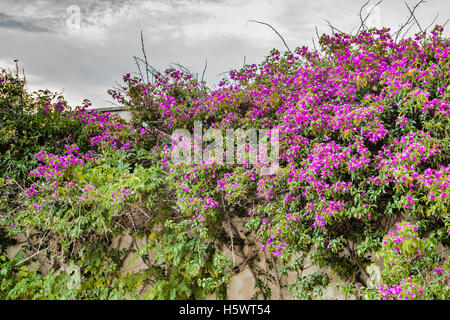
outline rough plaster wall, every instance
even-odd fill
[[[255,282],[252,274],[249,268],[247,267],[239,273],[232,276],[230,283],[227,285],[228,293],[228,299],[236,299],[249,300],[254,296],[255,292],[254,286]],[[335,286],[336,283],[340,281],[336,276],[330,274],[331,284],[325,289],[323,289],[323,297],[317,297],[316,300],[335,300],[333,299],[345,300],[346,298],[343,294],[339,292]],[[271,299],[277,300],[282,299],[290,300],[292,297],[287,288],[283,288],[282,292],[283,296],[280,295],[279,287],[275,283],[270,283],[269,286],[272,294]],[[296,280],[296,274],[291,272],[282,281],[283,285],[286,285]],[[304,275],[319,271],[321,269],[312,267],[305,272]],[[263,297],[259,296],[260,300]]]
[[[227,284],[228,299],[249,300],[255,295],[254,283],[255,284],[254,276],[247,265],[231,277],[231,281]],[[147,265],[140,259],[134,261],[134,254],[130,253],[125,259],[121,273],[123,274],[137,272],[147,269]],[[113,239],[111,246],[120,250],[129,248],[133,245],[139,247],[145,243],[144,240],[134,239],[129,234],[125,234],[120,237]],[[317,299],[345,299],[345,296],[338,292],[334,285],[335,282],[339,281],[336,277],[331,275],[332,281],[330,286],[323,291],[324,295]],[[49,270],[51,264],[45,258],[45,253],[37,254],[38,261],[31,264],[30,269],[40,268],[46,274]],[[271,299],[281,299],[279,288],[275,283],[269,284],[272,294]],[[23,244],[18,244],[7,248],[7,257],[12,258],[20,249]],[[283,279],[283,285],[295,281],[296,273],[290,273],[287,278]],[[265,256],[261,253],[259,262],[257,262],[258,266],[263,269],[265,268]],[[288,300],[292,298],[287,289],[283,289],[283,298]],[[320,270],[316,268],[309,268],[304,274],[308,274]],[[235,256],[236,265],[242,262],[242,258],[236,255]],[[142,289],[141,294],[144,294],[152,288],[148,286]],[[225,250],[224,253],[232,259],[232,254],[231,250]],[[215,300],[215,295],[213,294],[206,297],[206,300]],[[261,299],[260,295],[258,298]]]
[[[249,267],[245,266],[236,274],[232,276],[230,281],[227,286],[228,299],[235,300],[249,300],[254,296],[255,292],[254,286],[255,280],[253,275]],[[340,280],[335,275],[330,275],[331,279],[331,283],[327,288],[323,290],[323,296],[316,299],[347,299],[344,295],[338,291],[334,284]],[[140,259],[133,262],[133,254],[129,254],[126,258],[121,273],[125,274],[131,272],[137,272],[147,268],[146,264]],[[133,244],[133,239],[130,235],[126,234],[119,238],[114,239],[112,246],[116,247],[120,238],[120,249],[128,248]],[[279,287],[274,283],[269,284],[272,294],[271,299],[281,299]],[[296,280],[296,273],[289,273],[283,282],[283,286]],[[261,253],[259,262],[256,262],[260,268],[265,269],[265,256]],[[285,287],[282,292],[284,299],[292,299],[291,295]],[[322,270],[312,267],[305,271],[304,275]],[[235,260],[236,264],[240,264],[243,259],[235,254]],[[232,251],[228,249],[223,252],[232,259]],[[216,295],[213,294],[206,296],[206,300],[214,300]],[[144,240],[136,240],[137,247],[144,244]],[[144,294],[150,290],[150,287],[146,287],[141,293]],[[258,298],[261,299],[260,295]]]
[[[48,260],[45,255],[45,250],[35,255],[31,252],[25,256],[23,261],[28,260],[29,256],[33,255],[34,262],[30,263],[29,270],[41,270],[45,274],[49,272],[51,268],[51,264]],[[11,259],[18,253],[27,242],[25,236],[20,236],[16,239],[18,244],[7,247],[5,251],[8,258]]]
[[[121,117],[127,121],[131,121],[131,112],[127,111],[122,111],[120,112],[114,113],[112,114],[117,114]]]

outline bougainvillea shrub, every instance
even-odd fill
[[[341,34],[321,35],[319,51],[303,47],[283,53],[273,49],[262,63],[250,65],[233,71],[214,88],[175,68],[155,75],[155,81],[148,83],[127,73],[122,88],[110,91],[113,98],[131,110],[134,119],[129,124],[111,115],[92,112],[83,107],[76,110],[50,108],[37,99],[30,101],[36,109],[30,115],[55,113],[77,129],[68,137],[40,143],[34,152],[28,176],[22,180],[3,174],[2,186],[15,196],[15,208],[3,203],[1,242],[27,235],[27,253],[43,250],[54,269],[63,270],[56,274],[20,268],[34,260],[16,256],[14,263],[2,255],[0,294],[7,298],[97,298],[202,299],[213,292],[219,299],[227,296],[226,285],[242,266],[236,265],[235,254],[241,254],[254,277],[257,298],[271,298],[268,281],[287,287],[293,298],[310,299],[322,294],[322,289],[333,284],[329,275],[336,274],[340,278],[339,287],[345,294],[361,299],[448,299],[449,274],[447,253],[450,237],[449,199],[450,151],[449,130],[450,66],[449,62],[450,40],[442,36],[443,28],[438,26],[429,32],[395,42],[388,29],[363,30],[356,35]],[[279,168],[274,174],[263,174],[266,164],[262,161],[250,162],[250,149],[245,149],[243,162],[229,163],[205,161],[180,164],[172,161],[175,143],[170,136],[178,128],[194,133],[194,122],[200,122],[204,130],[216,129],[225,134],[226,130],[266,129],[279,132]],[[119,271],[123,261],[130,253],[143,260],[149,268],[124,275]],[[143,244],[122,251],[112,247],[112,239],[124,233],[131,234]],[[80,285],[63,294],[60,287],[71,276],[65,271],[72,264],[81,270]],[[256,261],[263,253],[277,277],[258,272]],[[297,280],[290,284],[283,280],[289,272],[297,274]],[[13,77],[1,82],[2,89],[18,80]],[[256,254],[245,257],[244,247],[253,248]],[[303,275],[311,265],[320,271]],[[2,96],[4,104],[17,105]],[[237,224],[245,226],[243,233],[237,230]]]
[[[377,253],[377,257],[383,259],[384,267],[382,271],[376,266],[367,268],[373,270],[371,277],[374,281],[370,284],[371,288],[366,288],[362,284],[354,283],[345,288],[346,292],[367,299],[400,300],[399,299],[409,300],[422,299],[439,299],[446,300],[450,299],[448,287],[450,263],[449,258],[443,259],[436,249],[436,243],[432,239],[426,238],[419,238],[418,233],[418,227],[407,222],[395,223],[396,228],[383,237],[382,243],[381,247]]]

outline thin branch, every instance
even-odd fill
[[[317,26],[315,26],[315,31],[318,41],[319,45],[320,43],[320,38]],[[321,51],[317,50],[314,39],[313,40],[313,45],[317,53],[322,57],[322,55]]]
[[[439,13],[437,13],[435,17],[431,23],[426,27],[424,31],[427,32],[428,28],[430,28],[435,22],[439,15]]]
[[[150,65],[145,61],[142,59],[138,57],[134,56],[135,59],[142,63],[146,66],[146,69],[149,69],[150,73],[153,73],[151,74],[155,75],[163,76],[159,71]]]
[[[198,81],[198,74],[196,74],[196,75],[191,72],[188,68],[183,65],[179,63],[173,63],[171,64],[177,67],[184,73],[189,75],[194,78]]]
[[[410,11],[411,13],[407,20],[405,24],[401,24],[399,27],[399,29],[392,35],[396,35],[395,40],[396,42],[401,32],[411,21],[413,17],[413,15],[418,6],[427,1],[423,0],[420,0]]]
[[[382,3],[382,0],[381,0],[377,2],[371,9],[364,20],[364,22],[369,18],[372,13],[374,9]]]
[[[282,286],[281,279],[279,275],[277,266],[276,261],[273,255],[271,255],[272,263],[273,263],[276,276],[278,288],[279,288],[280,295],[280,299],[283,300],[284,300],[284,298],[282,290]]]
[[[143,54],[145,62],[146,69],[146,73],[147,83],[149,82],[149,76],[147,66],[148,66],[148,62],[145,50],[144,43],[143,35],[143,31],[141,29],[141,47]]]
[[[315,44],[314,37],[312,37],[312,41],[313,45],[315,51],[317,52],[317,49]]]
[[[359,15],[361,23],[357,33],[358,35],[359,33],[362,27],[363,30],[365,25],[365,23],[364,25],[365,19],[362,18],[362,10],[369,4],[370,0],[368,0],[360,9],[359,11]]]
[[[278,31],[273,27],[269,24],[267,23],[254,20],[250,20],[246,23],[248,24],[248,22],[252,22],[265,25],[269,27],[280,37],[288,51],[291,51],[287,44],[286,43],[284,39]]]
[[[315,32],[318,39],[319,42],[320,40],[320,38],[317,26],[315,26]]]
[[[19,72],[18,59],[15,59],[14,62],[15,62],[16,72],[16,78],[19,78]]]
[[[205,65],[202,73],[201,82],[205,81],[204,80],[204,76],[207,68],[207,59],[205,59]]]
[[[331,29],[333,34],[334,32],[335,34],[335,30],[342,34],[343,34],[345,33],[341,31],[332,25],[331,22],[326,19],[322,18],[322,20],[326,21]]]
[[[404,31],[402,38],[401,36],[402,40],[410,30],[414,25],[414,24],[413,22],[405,32]]]
[[[41,250],[40,250],[28,257],[17,263],[15,266],[19,265],[25,262],[42,252],[50,248],[48,247],[46,248],[45,248]]]
[[[423,32],[423,31],[418,21],[415,16],[413,11],[411,9],[406,1],[405,0],[405,4],[410,12],[410,13],[414,19],[421,32]]]
[[[373,11],[377,6],[381,4],[382,0],[379,1],[374,5],[366,16],[362,21],[362,26],[364,30],[366,20],[370,17]],[[360,30],[359,28],[358,32],[358,34]],[[369,1],[370,3],[370,0]],[[362,11],[362,8],[361,9]]]
[[[143,74],[142,74],[139,62],[135,56],[134,59],[134,60],[137,67],[142,80],[144,79]]]
[[[216,75],[219,76],[224,74],[228,74],[232,71],[233,71],[231,68],[230,70],[222,72]]]
[[[234,247],[233,232],[231,228],[231,224],[229,215],[227,210],[226,209],[223,198],[222,199],[222,206],[226,217],[228,222],[228,226],[230,235],[231,243],[231,248],[232,254],[233,266],[237,265],[236,264],[235,259]]]

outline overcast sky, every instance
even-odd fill
[[[311,47],[316,25],[320,33],[331,32],[324,19],[331,21],[336,27],[345,32],[349,32],[359,23],[358,10],[367,0],[240,0],[84,0],[0,0],[0,67],[10,68],[14,66],[14,59],[18,58],[26,73],[30,90],[45,89],[62,92],[71,105],[80,105],[84,98],[89,98],[95,107],[112,106],[106,101],[111,100],[107,92],[124,74],[138,72],[132,56],[141,55],[140,42],[140,30],[144,32],[146,51],[151,64],[162,71],[172,63],[180,63],[201,74],[207,58],[208,64],[204,79],[211,84],[215,84],[222,78],[218,74],[228,70],[242,67],[244,55],[247,63],[260,63],[273,47],[284,50],[283,43],[271,29],[263,25],[247,22],[251,19],[266,22],[275,27],[285,39],[291,49],[304,45]],[[408,11],[403,0],[384,0],[378,9],[374,10],[370,22],[397,29],[399,24],[407,19]],[[419,7],[416,15],[423,28],[429,25],[439,12],[436,23],[442,24],[449,18],[450,0],[429,0]],[[446,26],[445,35],[449,36],[450,23]],[[418,1],[407,0],[411,7]],[[417,32],[419,27],[413,26],[411,33]]]

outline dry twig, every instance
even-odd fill
[[[248,24],[248,22],[252,22],[265,25],[269,27],[280,37],[288,51],[291,51],[283,37],[281,35],[274,27],[267,23],[254,20],[250,20],[246,23]]]

